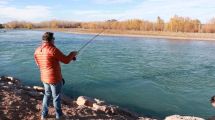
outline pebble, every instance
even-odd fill
[[[12,82],[8,82],[9,86],[10,85],[14,84]]]
[[[13,103],[13,101],[11,101],[10,100],[9,105],[12,105]]]

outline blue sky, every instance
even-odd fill
[[[55,19],[59,20],[82,21],[99,21],[111,19],[115,19],[122,20],[135,18],[136,19],[142,19],[146,20],[155,21],[158,15],[162,18],[167,22],[172,16],[176,15],[185,17],[189,17],[200,20],[204,23],[215,17],[215,0],[34,0],[36,1],[30,0],[0,0],[0,23],[2,23],[14,20],[21,20],[28,21],[37,22]]]

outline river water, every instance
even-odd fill
[[[100,36],[80,53],[76,61],[67,65],[62,64],[62,70],[66,83],[63,89],[64,94],[74,98],[78,96],[83,95],[98,98],[138,113],[142,115],[153,116],[162,118],[168,115],[175,114],[197,116],[207,118],[215,115],[215,109],[210,105],[209,100],[211,96],[215,95],[215,42],[211,41],[179,40],[174,40],[151,38],[144,38],[108,36]],[[33,56],[35,48],[41,43],[41,36],[45,32],[41,31],[11,30],[6,32],[0,32],[0,75],[7,75],[14,76],[22,80],[23,83],[29,85],[42,85],[39,76],[39,71],[34,61]],[[73,50],[77,50],[90,39],[93,35],[68,34],[64,33],[56,32],[55,37],[56,46],[66,54]]]

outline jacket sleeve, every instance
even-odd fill
[[[39,65],[37,61],[36,55],[36,51],[34,54],[34,59],[37,66],[39,67]]]
[[[61,62],[65,63],[63,64],[68,64],[75,56],[72,54],[71,53],[68,55],[67,56],[62,53],[58,48],[55,48],[53,55],[55,58]]]

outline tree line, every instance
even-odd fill
[[[157,31],[178,32],[191,32],[195,33],[199,32],[204,33],[215,33],[215,18],[211,19],[208,23],[202,24],[200,20],[196,19],[192,19],[188,17],[182,17],[175,15],[167,22],[166,22],[161,18],[158,16],[155,22],[144,20],[137,19],[133,19],[122,21],[118,21],[114,19],[101,22],[80,22],[64,21],[56,20],[46,21],[38,23],[27,22],[23,21],[12,21],[4,24],[0,24],[0,28],[8,28],[12,29],[21,28],[25,28],[29,29],[36,28],[73,28],[94,29],[105,29],[120,30],[124,30],[145,31]]]

